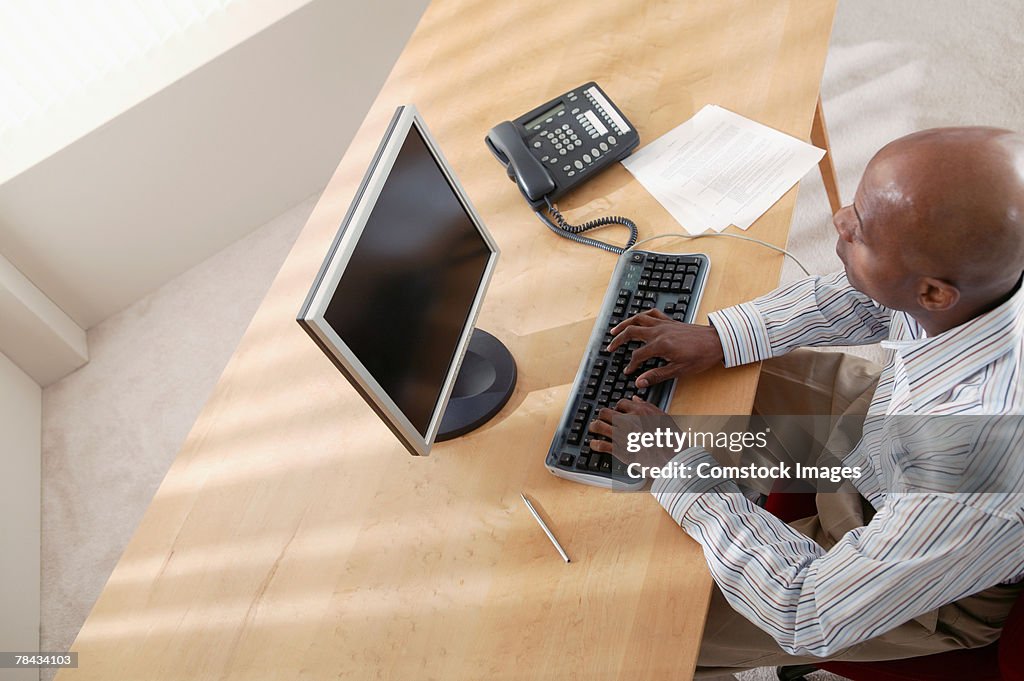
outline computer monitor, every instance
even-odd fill
[[[483,424],[498,412],[511,395],[517,374],[511,354],[498,339],[473,327],[500,250],[479,217],[415,107],[404,106],[397,109],[300,312],[296,319],[412,454],[428,455],[433,442],[458,436]]]

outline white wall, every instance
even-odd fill
[[[0,253],[80,326],[88,329],[324,187],[425,7],[427,0],[315,0],[0,186]]]
[[[13,652],[39,651],[40,619],[40,512],[41,388],[4,355],[0,353],[0,651]],[[0,670],[0,681],[21,681],[40,678],[37,670]]]

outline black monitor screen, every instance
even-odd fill
[[[492,253],[415,126],[411,127],[324,314],[325,319],[421,434],[426,433]]]

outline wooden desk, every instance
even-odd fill
[[[565,2],[436,1],[427,11],[266,297],[78,637],[81,669],[62,671],[58,679],[146,679],[643,679],[684,678],[694,661],[711,584],[699,549],[646,494],[616,494],[563,481],[546,472],[542,461],[614,263],[609,254],[558,239],[541,226],[482,144],[489,127],[586,80],[597,79],[649,142],[713,102],[802,138],[809,136],[834,10],[834,0]],[[432,457],[414,460],[400,446],[293,320],[395,106],[411,102],[417,104],[503,251],[479,324],[509,344],[521,368],[517,391],[498,418],[470,436],[436,446]],[[723,240],[698,243],[714,260],[704,311],[747,299],[776,285],[782,258],[754,245]],[[634,217],[644,236],[677,229],[669,215],[618,166],[562,202],[573,221],[614,212]],[[708,374],[683,386],[676,411],[724,413],[749,409],[757,368]],[[791,190],[750,232],[783,245],[796,193]],[[532,495],[575,562],[563,564],[518,498],[521,489]]]

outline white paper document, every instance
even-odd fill
[[[690,234],[698,234],[710,229],[720,232],[731,224],[746,230],[823,157],[824,151],[802,141],[714,105],[706,105],[692,118],[623,160],[623,164]]]

